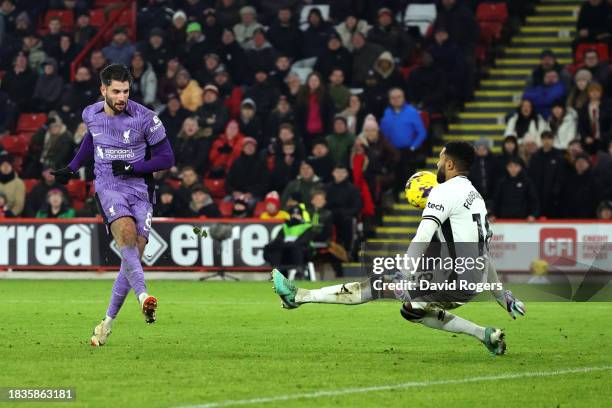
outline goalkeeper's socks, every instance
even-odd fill
[[[112,323],[114,319],[111,317],[107,315],[106,314],[104,321],[103,319],[103,324],[106,329],[109,330],[111,329]]]
[[[484,342],[485,334],[485,328],[465,319],[442,310],[435,312],[429,312],[419,321],[425,326],[436,329],[450,332],[467,334],[475,337]]]
[[[358,282],[350,283],[325,287],[319,289],[309,290],[298,288],[295,299],[296,303],[317,303],[340,304],[359,304],[367,302],[372,299],[371,292],[369,284],[365,286]]]
[[[128,281],[136,294],[140,300],[140,295],[146,291],[144,276],[138,248],[135,246],[125,246],[119,249],[122,257],[122,268]]]

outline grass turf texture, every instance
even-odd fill
[[[481,324],[503,327],[507,329],[508,355],[493,358],[480,343],[469,337],[440,332],[406,322],[399,314],[399,302],[377,302],[359,306],[307,305],[292,311],[281,310],[269,283],[182,282],[166,281],[149,282],[149,290],[159,298],[158,323],[147,327],[132,292],[118,317],[108,344],[99,349],[89,346],[90,332],[105,314],[112,281],[0,281],[0,387],[76,387],[77,402],[54,403],[52,407],[121,407],[134,406],[163,407],[277,396],[343,388],[385,385],[417,381],[430,381],[612,365],[612,355],[609,351],[611,303],[528,303],[528,317],[514,321],[493,302],[475,302],[459,309],[457,314]],[[295,406],[382,406],[539,406],[606,406],[612,399],[612,370],[552,376],[430,386],[294,400],[281,404]],[[41,407],[41,403],[18,403],[18,407]],[[279,401],[261,406],[280,406]]]

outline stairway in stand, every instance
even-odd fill
[[[502,56],[496,59],[487,79],[482,80],[473,101],[466,104],[464,112],[460,113],[458,123],[449,125],[449,131],[444,137],[445,142],[456,140],[474,141],[484,136],[494,141],[493,153],[499,153],[505,127],[505,116],[518,106],[527,78],[538,63],[541,50],[551,49],[555,54],[559,63],[565,65],[572,63],[571,42],[574,37],[578,12],[581,0],[543,0],[536,7],[534,15],[528,16],[520,30],[511,40],[510,45],[506,46]],[[412,207],[401,197],[400,203],[395,204],[392,213],[384,216],[382,225],[376,228],[376,238],[368,240],[365,249],[367,254],[381,254],[390,250],[404,252],[415,233],[420,219],[421,211]],[[433,156],[429,157],[424,170],[435,171],[437,156],[443,146],[434,146]],[[344,264],[347,275],[363,275],[358,264]]]

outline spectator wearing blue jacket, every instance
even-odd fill
[[[531,101],[536,112],[546,119],[550,117],[551,108],[554,102],[559,99],[565,98],[566,92],[565,86],[561,80],[558,71],[552,70],[545,73],[542,84],[526,88],[524,93],[523,98]]]
[[[129,42],[126,29],[122,27],[118,27],[114,30],[111,44],[103,48],[102,52],[105,58],[111,63],[116,63],[123,64],[130,67],[132,57],[135,51],[134,45]]]
[[[381,123],[381,130],[384,135],[389,141],[400,153],[400,160],[396,184],[395,191],[398,192],[403,191],[406,180],[414,173],[417,163],[417,151],[423,144],[427,136],[425,128],[419,113],[413,106],[406,102],[404,91],[399,88],[392,88],[389,92],[389,100],[390,106],[386,108]]]

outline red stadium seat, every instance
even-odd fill
[[[49,22],[52,18],[57,16],[61,18],[62,31],[69,32],[73,31],[74,18],[74,14],[72,10],[48,10],[45,16],[44,23],[44,29],[46,30]]]
[[[177,190],[180,188],[180,180],[169,178],[168,177],[165,181],[167,185],[169,185],[172,189],[176,191]]]
[[[43,113],[24,113],[20,114],[17,125],[17,133],[30,133],[35,132],[45,124],[47,120],[47,115]]]
[[[96,9],[90,10],[89,14],[90,16],[90,25],[97,28],[101,27],[105,24],[106,20],[105,12],[104,9],[100,8],[101,9]]]
[[[210,191],[212,198],[223,198],[226,196],[225,185],[225,179],[204,179],[204,184],[206,188]]]
[[[1,81],[4,77],[6,73],[6,71],[4,70],[0,70],[0,79]]]
[[[506,3],[502,2],[495,2],[493,3],[483,3],[479,4],[476,14],[476,19],[480,22],[485,21],[503,23],[507,22],[508,16],[508,9]]]
[[[21,136],[16,136],[11,135],[0,138],[0,142],[6,151],[10,153],[15,156],[23,156],[27,153],[29,146],[25,137]]]
[[[233,204],[231,201],[221,201],[219,204],[219,209],[223,217],[230,217],[232,216]]]
[[[78,200],[73,200],[72,205],[73,208],[77,211],[82,209],[84,205],[84,201]]]
[[[480,35],[479,42],[485,45],[489,45],[501,38],[503,27],[503,23],[495,22],[484,21],[479,23],[480,31]]]
[[[29,194],[32,190],[39,182],[39,180],[37,179],[25,179],[22,181],[24,181],[26,192],[26,194]]]
[[[87,195],[86,182],[83,180],[76,179],[72,179],[67,183],[66,187],[68,191],[69,195],[72,199],[77,200],[84,201]]]
[[[261,202],[257,202],[257,203],[254,210],[254,217],[258,218],[260,217],[262,213],[266,211],[266,205],[265,201],[259,201]]]
[[[580,64],[584,62],[584,54],[587,50],[594,49],[598,53],[600,61],[609,61],[609,54],[608,45],[605,43],[584,43],[578,45],[576,49],[575,56],[575,61]]]

